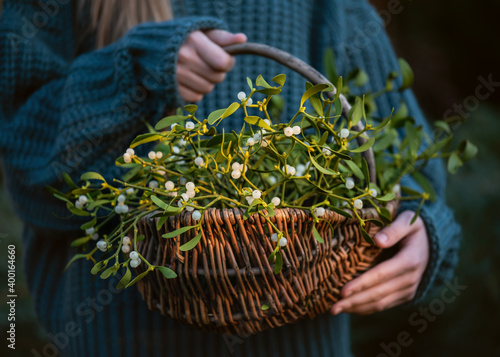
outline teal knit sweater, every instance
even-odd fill
[[[363,0],[182,0],[172,0],[176,20],[160,23],[144,23],[129,31],[122,39],[102,49],[93,50],[91,41],[77,49],[74,30],[75,0],[4,0],[0,23],[0,156],[13,206],[24,223],[25,269],[38,316],[53,343],[32,354],[49,356],[57,349],[62,356],[221,356],[234,354],[240,356],[350,356],[349,317],[345,314],[335,317],[328,315],[267,331],[247,338],[224,336],[198,331],[149,311],[135,289],[115,291],[116,279],[103,281],[90,276],[91,262],[79,260],[63,274],[63,268],[74,251],[69,248],[69,242],[78,235],[79,219],[60,219],[67,214],[64,204],[50,196],[44,187],[48,185],[62,187],[61,173],[66,170],[75,180],[85,171],[98,171],[109,179],[124,174],[113,163],[137,134],[145,131],[143,119],[155,123],[165,111],[183,104],[175,86],[176,54],[190,32],[199,29],[221,28],[246,33],[250,41],[268,44],[289,52],[322,70],[321,62],[324,50],[329,46],[335,50],[338,72],[344,75],[354,68],[362,68],[370,75],[370,83],[363,89],[376,91],[384,87],[386,74],[399,68],[395,55],[375,10]],[[451,211],[444,203],[445,173],[442,163],[435,161],[426,166],[425,173],[437,192],[438,201],[424,205],[422,212],[431,244],[430,261],[414,301],[421,299],[430,289],[451,278],[456,260],[459,232]],[[236,67],[220,85],[199,104],[202,114],[226,106],[235,99],[236,93],[246,88],[245,78],[263,74],[266,79],[283,72],[289,77],[283,95],[289,103],[296,103],[304,87],[304,79],[268,60],[251,56],[238,57]],[[411,91],[393,93],[377,98],[378,113],[386,115],[404,100],[418,125],[428,126]],[[404,178],[404,185],[417,187],[410,178]],[[405,203],[401,209],[415,209],[415,203]],[[228,125],[240,128],[240,122],[236,120]],[[285,106],[285,116],[292,110]]]

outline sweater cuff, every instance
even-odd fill
[[[160,102],[169,107],[173,108],[184,104],[183,100],[178,91],[176,83],[176,66],[179,50],[191,32],[198,30],[219,29],[227,29],[225,23],[218,19],[209,17],[186,17],[163,22],[152,22],[140,24],[132,29],[121,39],[115,54],[115,64],[119,84],[126,93],[133,89],[132,95],[139,103],[144,93],[140,94],[141,90],[152,96]],[[138,84],[142,88],[135,88]]]
[[[457,256],[460,237],[460,227],[456,222],[452,210],[446,206],[439,196],[435,202],[427,201],[421,208],[420,215],[425,224],[427,234],[429,241],[429,261],[414,298],[409,304],[414,304],[420,302],[432,289],[453,278],[454,270],[458,260]],[[402,201],[399,212],[407,210],[417,211],[420,201],[418,200]],[[408,177],[404,177],[401,182],[401,185],[419,191],[418,184],[412,179]]]

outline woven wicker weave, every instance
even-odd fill
[[[328,210],[316,227],[325,242],[320,244],[314,237],[312,228],[314,220],[308,211],[293,209],[276,209],[276,215],[269,219],[284,233],[288,244],[282,249],[283,265],[280,274],[274,275],[274,265],[267,260],[276,245],[270,242],[269,237],[273,231],[268,223],[260,215],[253,215],[248,220],[243,219],[244,210],[236,209],[219,209],[211,208],[204,212],[201,240],[195,248],[185,253],[178,248],[198,234],[193,229],[176,238],[164,239],[162,235],[182,227],[195,225],[189,213],[184,212],[168,219],[160,230],[156,229],[157,219],[146,216],[139,223],[139,233],[147,237],[137,245],[138,251],[151,263],[157,266],[165,266],[177,272],[177,278],[167,280],[157,269],[138,282],[138,287],[150,310],[160,310],[163,315],[204,330],[231,334],[248,335],[296,321],[307,316],[311,318],[326,312],[339,297],[339,292],[343,285],[372,266],[380,250],[367,244],[362,237],[357,218],[350,219]],[[246,43],[225,48],[231,54],[252,54],[270,58],[298,72],[314,84],[329,82],[324,76],[302,61],[283,51],[260,44]],[[373,153],[371,149],[362,153],[368,164],[371,181],[375,183],[376,173]],[[378,218],[375,209],[368,208],[357,211],[363,219]],[[351,107],[345,97],[340,95],[343,116],[347,116]],[[397,211],[398,201],[392,201],[386,205],[394,218]],[[365,228],[371,236],[380,228],[368,222]],[[350,129],[359,131],[363,128],[361,122]],[[139,273],[144,272],[146,268],[144,264],[135,269]],[[357,141],[360,146],[367,140],[359,135]],[[336,90],[325,95],[333,97]]]
[[[274,248],[269,239],[271,228],[261,216],[255,215],[243,221],[243,211],[236,209],[210,209],[205,212],[201,241],[192,251],[182,252],[178,248],[196,235],[193,230],[176,238],[163,239],[162,234],[193,224],[190,214],[183,214],[170,218],[159,232],[156,228],[156,219],[145,218],[140,222],[139,233],[149,237],[138,244],[138,251],[154,265],[166,266],[177,272],[178,278],[168,280],[158,271],[149,274],[137,285],[151,310],[159,310],[164,315],[205,330],[242,335],[252,334],[288,323],[292,323],[306,316],[312,318],[329,310],[332,304],[338,300],[340,287],[371,266],[380,250],[365,243],[359,229],[359,222],[355,219],[350,219],[328,210],[322,222],[315,224],[325,243],[318,243],[312,233],[313,217],[306,211],[291,209],[278,209],[271,221],[284,231],[288,242],[286,248],[282,250],[284,263],[281,272],[276,276],[273,271],[274,266],[266,260]],[[365,218],[377,218],[375,209],[363,209],[360,214]],[[394,216],[397,210],[397,204],[394,200],[387,207]],[[379,228],[369,223],[366,230],[372,235]],[[140,274],[146,267],[142,264],[137,270]],[[267,304],[270,308],[262,311],[263,304]]]

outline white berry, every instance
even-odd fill
[[[156,152],[156,157],[157,159],[161,159],[163,157],[163,153],[161,151],[157,151],[159,152]]]
[[[87,235],[91,235],[95,232],[95,228],[94,227],[90,227],[92,228],[89,228],[85,230],[86,234]]]
[[[118,202],[121,203],[125,202],[126,198],[124,195],[120,194],[117,199]]]
[[[253,138],[249,138],[247,141],[247,146],[252,146],[256,144],[256,142]]]
[[[360,199],[356,199],[353,204],[356,209],[362,209],[363,207],[363,201]]]
[[[130,188],[126,190],[126,193],[129,195],[131,195],[136,191],[132,188]]]
[[[202,215],[201,215],[200,211],[197,210],[192,213],[192,217],[194,220],[198,220],[200,219]]]
[[[135,153],[134,149],[128,148],[126,151],[126,153],[130,155],[131,156],[135,155]]]
[[[126,153],[124,155],[123,153],[123,158],[125,163],[131,163],[131,158],[130,154]]]
[[[298,126],[295,126],[291,129],[293,129],[293,134],[296,135],[300,134],[301,132],[301,127],[297,125]]]
[[[99,239],[99,235],[98,233],[94,233],[91,238],[93,239],[91,240],[97,241]]]
[[[86,196],[82,195],[80,197],[79,195],[78,201],[83,205],[84,205],[88,202],[88,198]]]
[[[195,124],[194,123],[189,121],[190,122],[186,122],[185,127],[188,130],[193,130],[195,128]]]
[[[194,207],[190,206],[186,206],[186,210],[189,211],[194,211]]]
[[[171,191],[175,188],[175,184],[171,181],[167,181],[165,184],[165,189],[169,191]]]
[[[290,127],[286,127],[284,130],[284,135],[288,137],[291,137],[294,133],[293,128]]]
[[[188,191],[191,191],[195,189],[195,184],[192,182],[187,182],[185,186]]]
[[[155,180],[151,180],[148,185],[150,187],[148,188],[154,189],[158,188],[158,182]]]
[[[273,197],[271,202],[275,205],[275,207],[279,206],[281,202],[281,199],[278,197]]]
[[[351,177],[347,177],[349,178],[346,178],[346,182],[345,185],[347,189],[350,189],[354,188],[355,185],[354,181]]]
[[[125,245],[129,245],[131,242],[130,238],[128,236],[124,236],[122,240],[122,243]]]
[[[246,105],[252,105],[253,103],[253,99],[251,98],[249,98],[246,103]]]
[[[232,167],[233,170],[236,170],[241,171],[242,167],[242,165],[238,164],[240,163],[234,162],[231,167]]]
[[[252,197],[255,199],[259,199],[261,196],[261,191],[259,190],[254,190],[252,193]]]
[[[278,240],[278,235],[277,233],[273,233],[271,236],[271,240],[274,242],[277,242]]]
[[[331,156],[332,152],[329,148],[323,148],[322,151],[325,156]]]
[[[203,165],[205,164],[203,158],[199,157],[197,157],[194,161],[195,164],[199,167],[205,166]]]
[[[130,262],[130,266],[133,268],[137,268],[141,263],[141,260],[139,259],[132,259]]]
[[[237,98],[241,101],[244,101],[242,100],[246,99],[246,93],[242,91],[237,94]]]
[[[282,247],[286,245],[287,243],[287,239],[284,237],[282,237],[279,241],[279,245]]]
[[[231,175],[233,179],[237,179],[241,177],[241,171],[237,170],[233,170],[231,174]]]
[[[148,158],[152,160],[156,159],[156,153],[154,151],[150,151],[148,154]]]
[[[96,244],[97,248],[102,251],[103,251],[103,252],[107,250],[107,243],[103,240],[99,240]]]
[[[138,259],[139,256],[137,251],[133,251],[130,253],[130,257],[133,261],[134,260]]]
[[[348,129],[344,128],[342,129],[341,129],[340,133],[340,137],[343,138],[347,138],[349,135],[350,134]]]
[[[314,211],[315,211],[315,215],[319,217],[323,216],[325,213],[326,212],[324,208],[322,207],[316,207]]]
[[[189,198],[194,198],[196,194],[197,193],[193,190],[188,190],[186,193]]]
[[[378,193],[376,189],[372,189],[371,192],[370,191],[372,197],[377,197]]]
[[[122,245],[122,249],[121,247],[122,252],[126,254],[129,253],[131,248],[130,249],[130,245]]]

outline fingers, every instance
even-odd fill
[[[377,233],[374,238],[376,245],[382,248],[387,248],[393,246],[403,238],[416,231],[420,229],[424,226],[423,220],[419,217],[417,219],[411,226],[410,224],[412,219],[413,219],[415,212],[411,211],[404,211],[396,217],[396,219],[388,226],[384,228]]]
[[[233,34],[226,31],[218,30],[212,30],[205,33],[198,31],[192,32],[181,47],[178,53],[176,74],[178,90],[183,99],[188,102],[196,102],[202,100],[203,96],[211,92],[214,88],[216,84],[222,82],[225,78],[226,74],[234,67],[235,59],[220,47],[223,46],[245,42],[247,37],[243,34]]]
[[[223,30],[219,30],[215,29],[216,30],[212,30],[205,32],[206,36],[221,47],[242,43],[247,41],[246,35],[242,33],[238,33],[234,34]]]
[[[362,315],[370,314],[386,310],[403,303],[410,301],[414,298],[416,290],[411,287],[395,292],[385,297],[378,301],[373,301],[366,304],[356,306],[352,308],[346,312],[354,313]]]
[[[411,289],[416,292],[420,278],[417,274],[406,273],[398,276],[390,280],[354,294],[336,303],[331,309],[332,313],[337,314],[341,312],[356,312],[363,306],[371,305],[384,300],[388,297],[399,291]]]
[[[234,58],[221,48],[218,44],[214,42],[205,34],[200,31],[194,31],[188,38],[192,41],[197,53],[201,59],[209,65],[214,71],[223,72],[227,72],[231,70],[234,66],[235,62]]]

